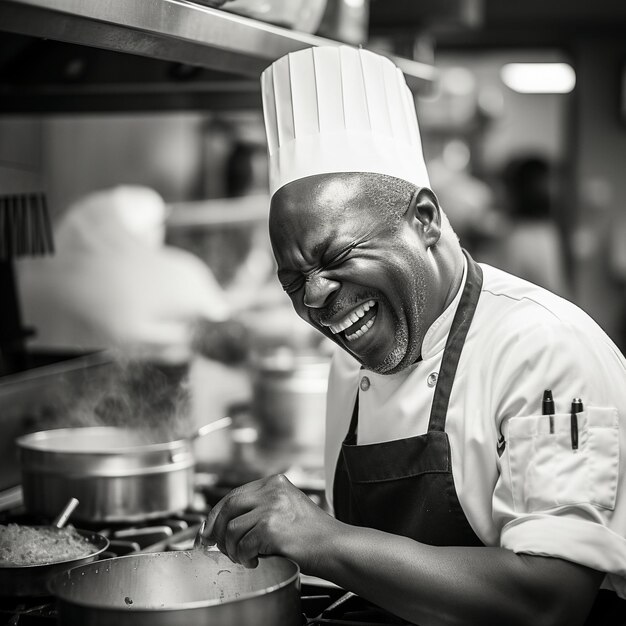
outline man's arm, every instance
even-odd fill
[[[434,547],[384,532],[347,525],[335,519],[317,507],[283,476],[274,476],[237,488],[216,505],[209,516],[206,532],[230,558],[249,567],[255,567],[261,555],[281,555],[298,562],[303,572],[324,578],[356,593],[397,615],[423,626],[459,624],[529,625],[536,626],[583,624],[604,574],[560,559],[517,554],[502,548]]]
[[[605,574],[564,560],[515,553],[502,548],[436,547],[422,544],[406,538],[368,529],[342,525],[319,552],[318,575],[345,587],[404,618],[421,625],[477,624],[546,626],[583,624]]]

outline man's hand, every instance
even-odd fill
[[[297,563],[303,571],[313,573],[321,553],[324,540],[331,536],[334,527],[341,524],[317,506],[283,475],[276,475],[249,483],[235,489],[227,495],[214,507],[209,515],[204,535],[205,539],[216,542],[220,550],[232,560],[249,568],[257,567],[259,555],[280,555],[291,559]]]

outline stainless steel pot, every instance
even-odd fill
[[[259,566],[252,570],[234,564],[221,552],[189,551],[140,554],[116,558],[75,568],[53,579],[48,587],[57,598],[59,621],[63,626],[143,626],[243,626],[255,624],[265,624],[274,626],[299,626],[301,622],[299,567],[294,563],[281,557],[260,558]]]
[[[191,441],[185,439],[162,443],[145,443],[145,435],[137,431],[115,427],[86,427],[42,431],[26,435],[17,439],[21,459],[22,483],[25,506],[32,513],[54,517],[71,496],[76,497],[81,502],[74,514],[74,519],[89,522],[113,522],[145,519],[183,510],[189,506],[193,491],[193,472],[194,460]]]
[[[15,597],[31,597],[48,595],[47,583],[53,577],[70,569],[93,561],[109,547],[109,541],[105,537],[93,532],[77,530],[89,543],[91,547],[90,553],[83,557],[43,564],[27,565],[8,565],[0,566],[0,596]]]
[[[253,380],[253,414],[258,423],[261,442],[273,442],[279,441],[288,444],[297,450],[323,453],[326,403],[330,359],[324,355],[311,354],[304,355],[285,352],[278,352],[260,359],[255,366]]]
[[[195,439],[229,426],[232,421],[230,417],[224,417],[203,426],[186,438],[162,443],[146,443],[146,433],[138,430],[113,427],[95,427],[71,428],[42,431],[23,436],[16,440],[20,453],[24,501],[27,509],[33,513],[53,517],[72,496],[81,501],[73,517],[84,522],[125,522],[155,518],[186,509],[190,504],[193,496],[194,458],[192,445]]]

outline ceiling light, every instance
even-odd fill
[[[510,63],[503,66],[500,71],[501,79],[508,88],[520,93],[568,93],[572,91],[576,82],[576,76],[573,68],[566,63]]]

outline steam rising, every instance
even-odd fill
[[[182,438],[190,434],[191,426],[190,394],[186,366],[166,366],[140,361],[127,361],[119,359],[102,367],[85,370],[79,381],[74,378],[57,385],[53,396],[33,419],[37,427],[43,429],[66,427],[105,426],[127,427],[139,430],[147,443],[169,441]]]

